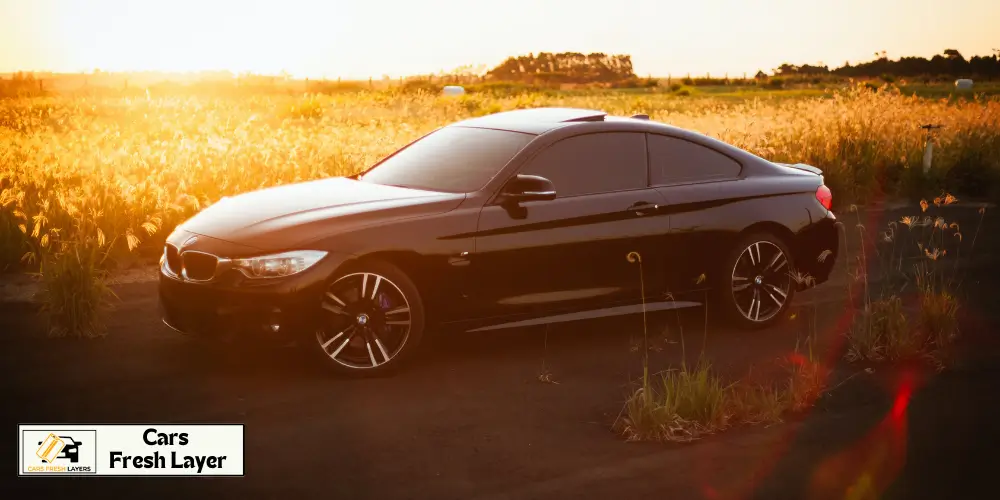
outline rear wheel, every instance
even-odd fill
[[[370,262],[361,264],[331,280],[322,300],[321,309],[321,320],[314,334],[313,349],[335,372],[355,376],[368,376],[388,373],[398,368],[416,347],[422,337],[424,328],[424,313],[422,301],[414,284],[403,272],[393,265],[382,262]]]
[[[794,263],[788,248],[780,239],[768,233],[759,232],[744,236],[729,255],[721,273],[717,289],[721,304],[732,322],[743,328],[762,328],[773,324],[782,319],[791,303],[795,292],[793,277],[794,273]]]

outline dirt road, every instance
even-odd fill
[[[98,341],[49,340],[36,316],[13,307],[0,311],[0,365],[2,374],[6,471],[0,490],[36,496],[68,491],[159,498],[195,495],[199,497],[454,498],[646,498],[657,495],[673,498],[843,498],[845,486],[865,472],[889,479],[887,496],[897,498],[958,498],[972,496],[996,474],[990,465],[1000,442],[1000,369],[996,331],[1000,318],[989,283],[1000,283],[1000,265],[984,256],[970,281],[963,319],[967,353],[954,370],[922,378],[900,409],[899,370],[839,367],[833,384],[854,376],[821,401],[809,415],[776,426],[734,429],[689,445],[626,444],[610,430],[640,366],[641,317],[564,324],[547,332],[541,328],[439,337],[428,343],[409,369],[392,378],[343,381],[308,364],[296,347],[246,341],[218,344],[180,336],[160,324],[153,285],[125,284],[116,290],[124,299],[111,319],[109,337]],[[247,424],[245,478],[75,478],[14,478],[14,424],[18,422],[142,423],[147,422],[238,422]],[[650,359],[657,370],[680,362],[682,332],[687,356],[692,359],[703,349],[718,369],[731,379],[755,370],[774,369],[805,335],[815,332],[820,356],[834,356],[846,318],[842,280],[801,295],[792,320],[766,331],[750,333],[731,330],[712,321],[705,335],[704,309],[652,316]],[[552,384],[538,381],[541,372],[551,372]],[[884,457],[865,466],[868,456]]]

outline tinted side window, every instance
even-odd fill
[[[736,178],[742,168],[738,162],[723,154],[704,146],[682,139],[659,135],[649,134],[648,138],[649,158],[652,184],[656,185]]]
[[[561,140],[551,145],[529,161],[519,173],[545,177],[553,182],[558,198],[573,196],[627,190],[647,187],[647,167],[644,134],[631,132],[613,132],[581,135]]]

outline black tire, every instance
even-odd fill
[[[425,326],[425,311],[419,291],[410,278],[396,266],[386,262],[373,260],[356,264],[332,277],[319,307],[320,319],[316,331],[307,334],[304,342],[307,348],[334,373],[355,377],[381,376],[394,373],[408,361],[423,337]]]
[[[753,232],[741,236],[734,247],[727,255],[715,284],[716,298],[729,323],[743,329],[756,329],[768,327],[784,319],[795,295],[796,286],[793,278],[795,270],[793,256],[788,247],[781,239],[767,232]]]

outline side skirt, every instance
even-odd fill
[[[467,330],[469,332],[478,332],[566,322],[615,316],[642,313],[645,306],[645,312],[653,312],[702,306],[701,302],[679,301],[663,301],[650,303],[629,305],[598,309],[579,312],[548,316],[526,320],[515,321]]]

